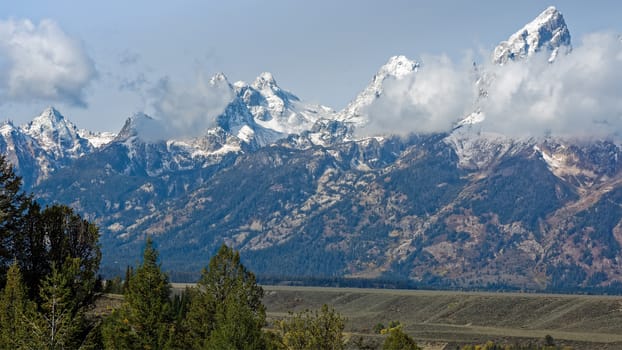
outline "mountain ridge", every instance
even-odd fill
[[[231,92],[231,99],[213,125],[194,137],[166,137],[166,122],[141,114],[132,115],[112,140],[110,134],[93,137],[66,121],[58,111],[49,108],[27,127],[16,127],[7,121],[0,128],[0,147],[24,177],[25,187],[46,203],[65,202],[101,227],[105,267],[114,272],[135,259],[147,234],[156,237],[168,270],[191,273],[223,242],[242,251],[248,265],[261,276],[400,279],[431,287],[532,289],[539,290],[622,289],[622,211],[610,204],[622,201],[621,147],[607,139],[591,142],[553,138],[511,138],[482,132],[476,127],[483,117],[477,110],[457,121],[455,128],[444,133],[397,136],[355,137],[354,131],[367,123],[366,109],[384,92],[384,82],[414,76],[427,67],[403,56],[393,56],[373,76],[368,86],[344,109],[338,112],[324,106],[309,104],[279,86],[271,73],[261,73],[253,83],[230,83],[223,73],[216,74],[208,83]],[[491,59],[501,65],[511,60],[521,61],[543,50],[554,59],[560,48],[570,47],[570,37],[560,12],[550,7],[523,29],[499,46],[504,53]],[[537,43],[524,46],[510,44],[515,36],[519,43]],[[89,141],[84,135],[109,141]]]

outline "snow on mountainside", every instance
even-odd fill
[[[48,107],[38,116],[28,123],[17,127],[10,121],[4,122],[0,128],[0,150],[14,166],[22,177],[25,185],[30,186],[46,178],[54,171],[59,168],[67,165],[73,160],[91,153],[96,149],[112,141],[113,133],[95,133],[84,130],[78,130],[76,126],[62,115],[59,111],[52,107]]]
[[[338,114],[337,120],[345,122],[352,123],[356,126],[360,126],[365,124],[367,120],[365,113],[365,109],[369,107],[373,102],[383,94],[383,85],[387,79],[400,79],[416,71],[419,67],[419,63],[409,59],[402,55],[391,57],[385,65],[383,65],[373,77],[371,82],[363,91]]]
[[[85,129],[78,130],[78,135],[83,138],[88,140],[91,145],[95,148],[100,148],[111,142],[116,138],[117,134],[113,132],[93,132],[89,130]]]
[[[283,135],[294,134],[299,134],[304,131],[310,130],[315,123],[321,119],[332,119],[334,114],[333,110],[325,106],[309,104],[303,102],[296,96],[291,93],[280,88],[271,73],[265,72],[258,76],[254,82],[249,85],[243,82],[236,82],[234,85],[236,93],[244,102],[252,114],[255,122],[262,127]]]
[[[6,120],[0,127],[0,150],[17,170],[22,177],[25,185],[28,186],[33,184],[43,177],[47,176],[53,168],[54,160],[39,145],[36,140],[26,134],[18,127],[14,126],[12,122]]]
[[[384,92],[384,83],[394,79],[401,79],[416,72],[420,67],[418,63],[403,56],[393,56],[373,77],[370,83],[343,110],[336,112],[325,106],[306,103],[295,95],[280,87],[271,73],[263,72],[250,84],[243,82],[230,83],[222,72],[210,79],[209,85],[231,92],[232,98],[222,114],[216,118],[216,125],[195,138],[167,137],[167,123],[141,114],[130,117],[118,135],[113,133],[94,133],[87,130],[79,130],[56,110],[50,107],[28,124],[17,128],[9,123],[5,125],[1,146],[18,168],[41,169],[33,173],[33,183],[45,177],[54,170],[67,164],[71,160],[84,156],[113,143],[124,143],[133,157],[139,154],[134,152],[138,144],[167,144],[169,151],[174,145],[179,152],[173,164],[192,163],[203,164],[208,157],[210,163],[225,154],[253,151],[288,138],[291,147],[304,148],[314,145],[328,146],[347,140],[356,140],[353,136],[355,128],[365,125],[368,118],[364,113]],[[522,59],[544,49],[551,53],[551,61],[561,49],[570,50],[570,35],[562,15],[551,6],[494,50],[493,60],[501,65],[508,60]],[[447,142],[454,145],[463,144],[455,150],[468,164],[479,148],[478,144],[490,145],[492,138],[500,142],[500,137],[488,137],[481,142],[467,142],[469,138],[477,140],[479,133],[475,128],[464,128]],[[479,124],[485,117],[484,113],[477,109],[456,125],[458,127]],[[491,78],[483,71],[477,84],[482,88],[482,98],[486,98]],[[159,174],[160,170],[146,171]],[[15,154],[17,148],[21,154]]]
[[[126,121],[122,128],[114,140],[118,142],[126,142],[135,138],[141,138],[145,141],[162,141],[163,131],[165,127],[162,122],[143,113],[136,113],[129,117]]]
[[[562,15],[556,8],[551,6],[544,11],[531,22],[526,25],[511,36],[508,40],[501,43],[496,47],[493,53],[493,62],[499,64],[503,64],[510,60],[522,59],[530,56],[537,52],[544,50],[550,53],[549,62],[554,61],[559,52],[566,53],[571,50],[571,36]]]
[[[76,158],[91,152],[93,147],[88,140],[80,136],[77,127],[72,123],[64,118],[62,114],[52,107],[48,107],[37,117],[27,124],[21,127],[21,130],[27,135],[38,141],[39,145],[47,152],[57,159],[68,157],[71,158]]]

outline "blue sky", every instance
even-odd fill
[[[18,123],[26,122],[48,105],[54,105],[79,126],[100,131],[118,131],[127,117],[138,111],[150,111],[150,91],[164,78],[180,86],[192,86],[197,76],[224,72],[231,82],[242,80],[250,82],[262,71],[271,71],[281,87],[291,91],[303,99],[341,109],[368,83],[374,73],[390,56],[403,54],[415,60],[424,55],[447,55],[457,62],[470,52],[477,56],[490,50],[550,5],[554,5],[563,13],[575,43],[585,34],[605,30],[622,33],[622,1],[559,1],[552,3],[537,1],[365,1],[346,0],[280,1],[239,0],[235,1],[40,1],[20,0],[0,3],[0,119],[11,119]],[[15,48],[15,28],[26,32],[43,33],[33,45],[55,45],[66,66],[42,66],[39,73],[35,68],[39,61],[25,57],[29,51]],[[20,74],[40,74],[31,80],[32,86],[16,80],[20,79]],[[76,68],[70,75],[63,71],[66,67]],[[18,70],[12,60],[24,62]]]

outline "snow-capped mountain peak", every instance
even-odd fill
[[[274,90],[275,89],[280,89],[278,86],[274,77],[271,72],[262,72],[255,80],[252,84],[252,87],[258,90],[270,89]]]
[[[58,159],[68,156],[74,158],[81,156],[86,153],[90,152],[92,147],[87,140],[81,137],[76,126],[65,118],[59,111],[52,107],[48,107],[42,113],[27,124],[20,127],[23,133],[36,140],[43,149]]]
[[[394,56],[389,59],[386,64],[381,67],[378,72],[374,77],[374,81],[382,79],[383,80],[389,77],[393,77],[399,79],[417,70],[419,66],[418,62],[413,61],[402,55],[397,55],[399,56]]]
[[[560,51],[568,53],[571,49],[571,37],[562,14],[555,7],[551,6],[546,9],[532,21],[516,32],[506,41],[500,43],[495,49],[493,53],[493,62],[499,64],[503,64],[510,60],[516,60],[525,58],[543,50],[550,52],[549,61],[552,62],[556,57]]]
[[[373,77],[369,85],[343,110],[339,113],[338,120],[352,123],[356,125],[363,125],[366,121],[366,117],[363,111],[368,107],[378,98],[382,95],[384,89],[383,84],[388,79],[401,79],[417,71],[420,66],[418,62],[409,59],[402,55],[391,57],[378,71]]]
[[[162,141],[166,132],[165,126],[159,121],[141,112],[137,112],[127,119],[121,130],[115,139],[115,141],[127,141],[136,138],[149,142],[154,141]]]
[[[313,125],[318,119],[326,117],[332,117],[332,111],[327,108],[302,102],[297,96],[279,87],[273,75],[268,72],[262,72],[251,85],[236,83],[236,91],[253,116],[255,123],[259,126],[266,130],[271,130],[272,134],[276,138],[281,138],[289,134],[297,134],[311,129]]]
[[[32,136],[33,135],[44,133],[47,131],[51,131],[57,129],[63,128],[64,129],[69,128],[73,128],[74,126],[71,122],[67,121],[61,113],[53,107],[49,106],[40,115],[36,117],[30,122],[23,127],[25,131]]]

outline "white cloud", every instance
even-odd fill
[[[391,79],[384,82],[382,95],[365,111],[369,118],[369,122],[360,132],[364,134],[404,134],[412,132],[425,133],[447,131],[460,117],[469,113],[473,108],[472,104],[476,95],[476,89],[474,83],[471,60],[465,60],[463,64],[455,65],[447,56],[429,56],[422,58],[422,68],[400,79]]]
[[[586,36],[570,55],[558,56],[553,64],[548,63],[544,54],[535,56],[524,62],[514,62],[500,67],[492,66],[488,68],[494,77],[489,90],[489,97],[483,101],[482,108],[487,118],[482,126],[484,130],[502,133],[511,136],[542,136],[546,134],[564,137],[619,137],[622,131],[622,46],[614,34],[599,33]]]
[[[473,67],[469,63],[468,56],[464,63],[457,64],[444,57],[424,57],[423,66],[419,71],[401,80],[392,80],[385,83],[383,95],[366,111],[370,120],[369,125],[361,131],[367,134],[395,134],[440,132],[449,131],[454,123],[477,108],[481,109],[487,119],[480,125],[483,131],[499,133],[513,137],[537,137],[547,135],[577,138],[612,137],[620,139],[622,135],[622,44],[618,36],[612,33],[596,33],[586,36],[569,55],[559,55],[554,63],[548,63],[548,54],[535,55],[528,59],[499,66],[489,63],[482,67],[488,77],[487,86],[488,97],[477,102]]]
[[[216,125],[217,117],[221,115],[234,97],[234,93],[230,85],[222,76],[209,79],[203,74],[199,74],[196,82],[187,86],[179,86],[174,84],[167,78],[162,78],[150,92],[152,101],[153,115],[165,122],[168,127],[172,137],[178,136],[182,137],[199,136],[207,129]]]
[[[0,95],[3,99],[24,102],[36,100],[44,100],[54,102],[63,102],[74,105],[82,106],[86,105],[84,93],[86,87],[96,75],[95,65],[79,42],[71,38],[60,29],[56,23],[50,20],[43,20],[37,25],[28,20],[7,20],[0,22]]]

